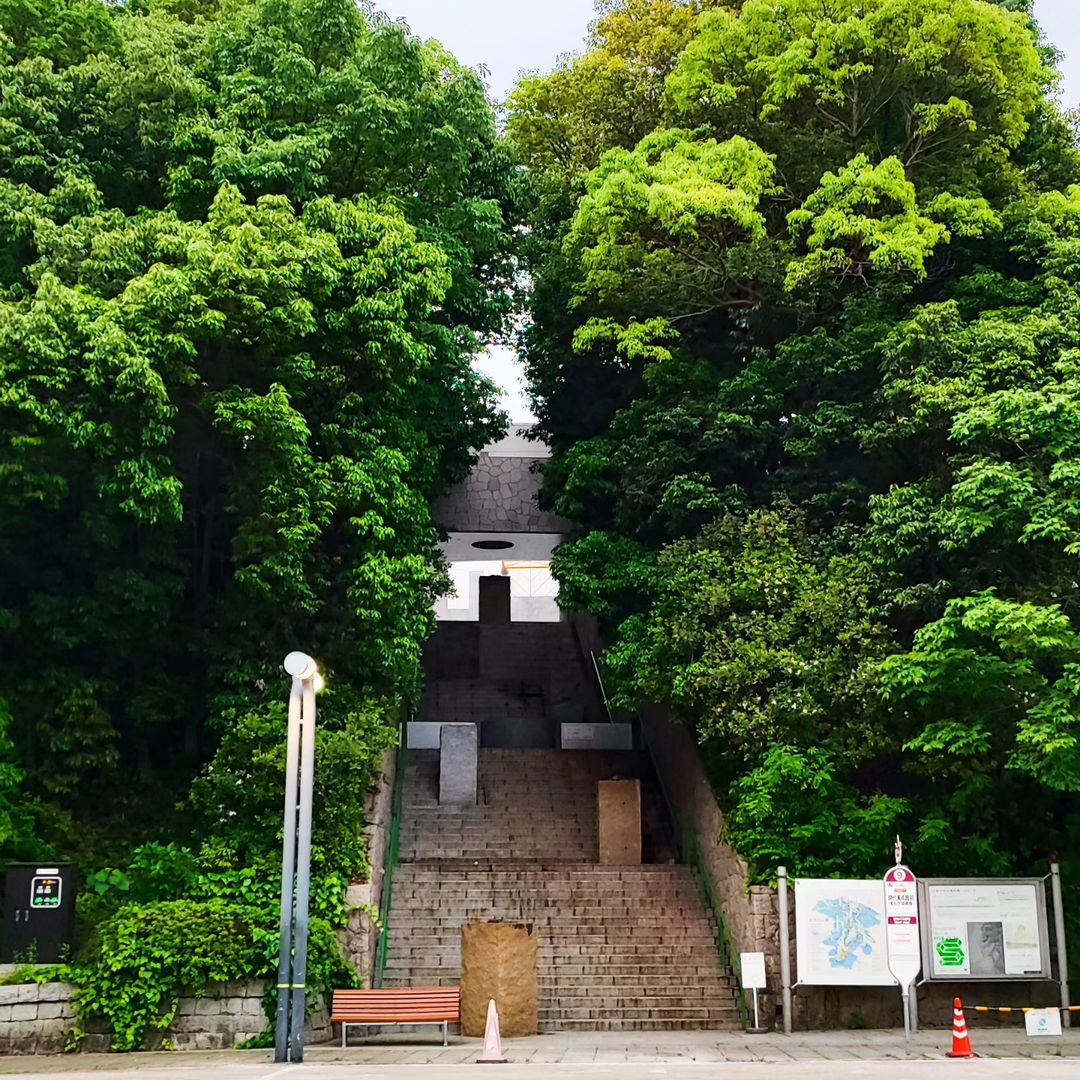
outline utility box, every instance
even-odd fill
[[[5,874],[3,937],[0,962],[9,963],[23,962],[46,963],[60,963],[64,946],[69,946],[73,942],[76,873],[72,865],[11,864],[7,868]]]

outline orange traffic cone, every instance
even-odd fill
[[[491,999],[489,1003],[483,1047],[480,1055],[477,1059],[477,1063],[508,1063],[502,1051],[498,1015],[495,1000]]]
[[[958,997],[954,999],[954,1017],[953,1026],[952,1049],[946,1056],[952,1058],[969,1058],[977,1056],[972,1049],[970,1037],[968,1032],[961,999]]]

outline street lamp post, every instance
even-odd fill
[[[304,653],[292,652],[285,658],[284,669],[293,677],[288,712],[282,867],[280,937],[277,1007],[275,1034],[275,1062],[303,1062],[303,1027],[305,1017],[313,782],[315,747],[315,684],[319,674],[315,661]]]

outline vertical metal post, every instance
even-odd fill
[[[1065,923],[1059,862],[1055,856],[1051,862],[1050,870],[1051,880],[1051,890],[1057,951],[1058,974],[1063,1027],[1071,1027],[1070,994],[1068,971],[1068,961],[1065,932]]]
[[[780,952],[783,1028],[785,1034],[792,1034],[792,1003],[789,922],[789,910],[788,883],[786,867],[780,866],[777,871],[778,883]]]
[[[315,694],[313,677],[303,680],[300,767],[299,803],[296,869],[296,913],[295,918],[291,1021],[291,1062],[298,1063],[303,1061],[303,1032],[306,1010],[306,979],[308,936],[308,914],[310,883],[310,864],[316,720]]]
[[[297,827],[298,765],[302,700],[302,685],[299,679],[293,678],[289,703],[285,779],[279,957],[275,1035],[275,1062],[288,1061],[290,985],[291,987],[293,912]]]

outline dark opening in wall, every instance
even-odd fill
[[[483,540],[475,541],[470,545],[474,548],[484,550],[503,550],[512,548],[514,545],[512,542],[504,540]]]

